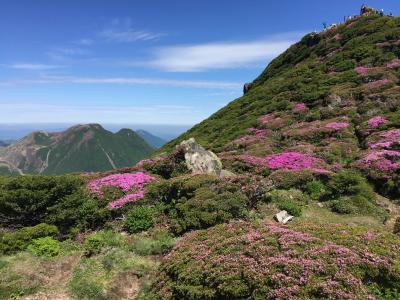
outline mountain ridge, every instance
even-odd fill
[[[12,174],[18,173],[19,174],[29,173],[38,174],[61,174],[70,172],[97,171],[104,171],[108,169],[114,169],[131,165],[150,154],[153,150],[143,139],[132,130],[128,129],[122,129],[118,132],[114,134],[106,130],[99,124],[80,124],[71,127],[62,132],[56,132],[36,131],[29,134],[11,145],[0,149],[0,160],[3,166],[7,166]]]

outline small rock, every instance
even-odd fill
[[[324,204],[320,202],[317,202],[317,206],[321,208],[325,207],[324,206]]]
[[[282,210],[274,216],[275,220],[280,223],[283,224],[285,224],[292,220],[294,217],[287,212],[286,210]]]

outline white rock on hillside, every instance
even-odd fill
[[[178,147],[184,151],[185,158],[188,169],[195,173],[209,174],[219,176],[221,175],[222,168],[222,164],[219,158],[211,151],[205,150],[201,145],[196,142],[194,138],[190,138],[190,139],[183,141]]]
[[[280,223],[285,224],[292,220],[294,217],[287,212],[286,210],[282,210],[274,216],[275,220],[279,222]]]

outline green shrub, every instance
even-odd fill
[[[91,256],[97,254],[99,254],[103,248],[105,244],[105,242],[102,236],[98,234],[93,234],[95,235],[91,235],[85,238],[84,247],[85,255],[87,256]]]
[[[400,234],[400,217],[397,217],[395,221],[393,232],[396,234]]]
[[[375,201],[375,194],[372,188],[368,183],[365,178],[358,173],[354,171],[350,170],[346,170],[337,173],[333,175],[327,184],[327,189],[328,191],[327,196],[333,199],[338,198],[341,196],[351,196],[358,195],[363,197],[371,201]]]
[[[67,234],[72,227],[77,227],[80,229],[93,228],[103,224],[111,216],[110,211],[106,209],[107,203],[101,203],[93,199],[86,191],[85,182],[81,176],[74,175],[56,176],[36,176],[0,177],[0,226],[6,227],[33,226],[45,222],[57,226],[61,233]]]
[[[176,234],[181,234],[187,231],[210,227],[230,220],[236,218],[244,217],[246,214],[246,208],[248,205],[248,199],[242,192],[232,192],[228,191],[217,193],[209,188],[205,187],[201,187],[196,190],[194,195],[190,198],[183,197],[177,200],[168,210],[168,216],[172,231]]]
[[[291,201],[283,201],[278,204],[279,209],[284,210],[286,210],[289,214],[294,216],[297,217],[301,216],[302,212],[302,207],[297,204]]]
[[[376,195],[372,188],[360,174],[354,171],[346,170],[337,173],[333,175],[326,185],[327,191],[324,198],[329,201],[329,205],[334,212],[345,214],[355,214],[374,215],[384,220],[387,218],[387,212],[376,204]]]
[[[135,233],[147,230],[154,226],[154,209],[149,207],[141,206],[137,206],[128,212],[123,221],[124,227],[129,233]]]
[[[32,241],[32,243],[28,246],[28,250],[32,253],[38,256],[48,257],[52,257],[57,256],[60,252],[60,245],[58,241],[50,237],[42,237],[44,238],[39,238]]]
[[[42,223],[35,226],[29,227],[25,227],[13,232],[0,233],[0,253],[6,254],[18,251],[25,250],[30,243],[35,239],[46,237],[53,237],[58,236],[59,232],[56,226]]]
[[[308,182],[305,186],[305,190],[313,200],[318,200],[324,195],[325,191],[325,186],[321,181],[317,180],[315,180]]]
[[[341,214],[351,214],[356,212],[355,208],[352,204],[349,198],[344,197],[340,198],[341,199],[331,201],[329,205],[332,211]]]
[[[308,170],[299,170],[293,171],[279,170],[272,173],[269,177],[273,182],[275,187],[279,189],[301,188],[310,181],[315,180],[315,174]]]
[[[289,190],[273,190],[265,195],[266,201],[274,203],[278,206],[279,209],[285,210],[290,214],[297,217],[302,215],[302,207],[309,202],[306,197],[300,190],[294,189]]]
[[[285,201],[287,202],[289,201],[303,205],[307,203],[308,202],[306,197],[305,196],[300,190],[294,189],[284,190],[276,189],[269,192],[265,195],[266,199],[268,202],[272,202],[278,204]]]
[[[135,238],[132,244],[132,250],[136,252],[137,254],[142,255],[158,255],[164,253],[172,247],[174,240],[172,236],[168,232],[162,231],[156,231],[151,237],[141,236],[135,237]]]

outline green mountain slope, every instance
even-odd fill
[[[37,132],[31,134],[12,145],[1,149],[0,152],[0,162],[3,162],[3,169],[7,166],[10,172],[14,173],[47,174],[63,174],[72,172],[101,171],[130,166],[150,154],[153,150],[142,138],[133,131],[128,129],[123,129],[114,134],[106,130],[97,124],[90,124],[86,125],[78,125],[70,128],[64,132],[57,133]]]
[[[346,100],[353,101],[356,112],[363,116],[360,120],[353,118],[352,121],[360,123],[369,113],[371,109],[377,109],[376,100],[383,103],[377,108],[384,113],[390,113],[396,106],[399,96],[399,90],[397,86],[399,75],[398,69],[386,68],[387,64],[400,56],[399,38],[400,34],[400,19],[396,17],[373,15],[359,17],[343,23],[336,27],[322,32],[309,34],[271,62],[259,77],[255,79],[249,92],[229,104],[181,136],[167,144],[161,151],[169,150],[180,141],[194,136],[203,146],[211,147],[215,150],[222,150],[227,143],[246,133],[247,128],[257,125],[257,118],[265,114],[289,109],[297,102],[304,102],[310,110],[307,120],[326,118],[320,111],[328,104],[330,95],[335,94]],[[365,84],[370,81],[389,80],[388,84],[375,89],[368,89]],[[361,76],[353,69],[357,66],[366,66],[372,68],[370,76]]]
[[[163,139],[148,132],[140,129],[135,131],[138,135],[144,139],[150,146],[157,149],[158,148],[162,147],[166,142],[167,141]]]

